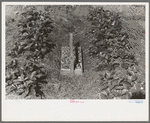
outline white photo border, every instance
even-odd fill
[[[149,64],[149,3],[147,2],[93,2],[2,2],[2,92],[2,121],[148,121],[149,119]],[[85,102],[83,103],[70,103],[70,100],[5,100],[5,6],[8,5],[136,5],[145,5],[146,7],[146,19],[145,23],[146,37],[145,49],[146,53],[146,61],[145,59],[146,64],[145,68],[146,80],[146,99],[142,100],[144,102],[139,104],[137,103],[129,103],[129,100],[79,100]]]

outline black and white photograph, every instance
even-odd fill
[[[2,36],[3,34],[2,45],[4,74],[3,79],[3,100],[8,101],[34,101],[34,105],[38,101],[46,102],[49,101],[68,101],[69,105],[86,105],[88,100],[97,101],[107,101],[107,105],[113,101],[128,101],[128,105],[132,103],[132,105],[143,105],[147,105],[147,100],[149,95],[148,91],[149,75],[148,71],[149,67],[148,57],[149,51],[149,39],[148,37],[149,33],[148,24],[149,14],[145,11],[149,12],[149,3],[131,3],[126,4],[118,3],[119,4],[107,3],[101,4],[100,2],[95,4],[75,2],[56,4],[53,2],[43,3],[37,2],[26,3],[24,4],[17,2],[10,3],[4,2],[2,11],[3,15],[2,20],[3,29]],[[88,119],[92,120],[94,119],[93,115]],[[133,117],[133,121],[138,119]],[[144,117],[140,119],[148,119]],[[81,118],[81,120],[85,120],[85,118]]]

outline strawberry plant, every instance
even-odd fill
[[[45,97],[43,92],[42,91],[43,84],[46,84],[47,73],[44,67],[41,67],[40,64],[41,60],[43,59],[46,54],[51,52],[55,45],[51,40],[49,36],[49,35],[53,30],[52,21],[49,15],[49,13],[45,12],[37,12],[33,7],[32,9],[27,11],[23,13],[20,14],[21,18],[18,22],[18,29],[19,31],[17,40],[14,42],[14,46],[13,48],[8,55],[14,59],[6,66],[6,74],[7,72],[6,79],[6,89],[8,93],[8,94],[14,91],[18,94],[20,95],[25,94],[25,98],[26,97],[30,95],[41,96],[41,98]],[[25,62],[24,60],[24,64],[20,61],[19,60],[21,56],[24,56]]]
[[[135,72],[133,72],[130,68],[134,67],[139,64],[136,62],[135,55],[135,54],[129,49],[134,48],[129,41],[129,34],[124,29],[122,20],[118,13],[114,13],[107,10],[104,10],[101,6],[100,8],[96,7],[98,8],[91,9],[88,16],[87,17],[88,21],[91,23],[91,27],[88,33],[94,37],[92,41],[90,41],[91,44],[89,48],[89,52],[90,56],[94,57],[98,57],[100,60],[99,66],[94,69],[97,71],[105,71],[105,75],[103,76],[101,81],[99,87],[101,91],[105,91],[109,90],[110,91],[106,94],[105,92],[105,97],[103,93],[102,99],[103,98],[112,98],[112,94],[114,97],[121,98],[131,98],[131,94],[129,94],[131,89],[138,82],[138,78]],[[135,93],[133,96],[136,95]],[[138,94],[140,95],[137,91]]]

